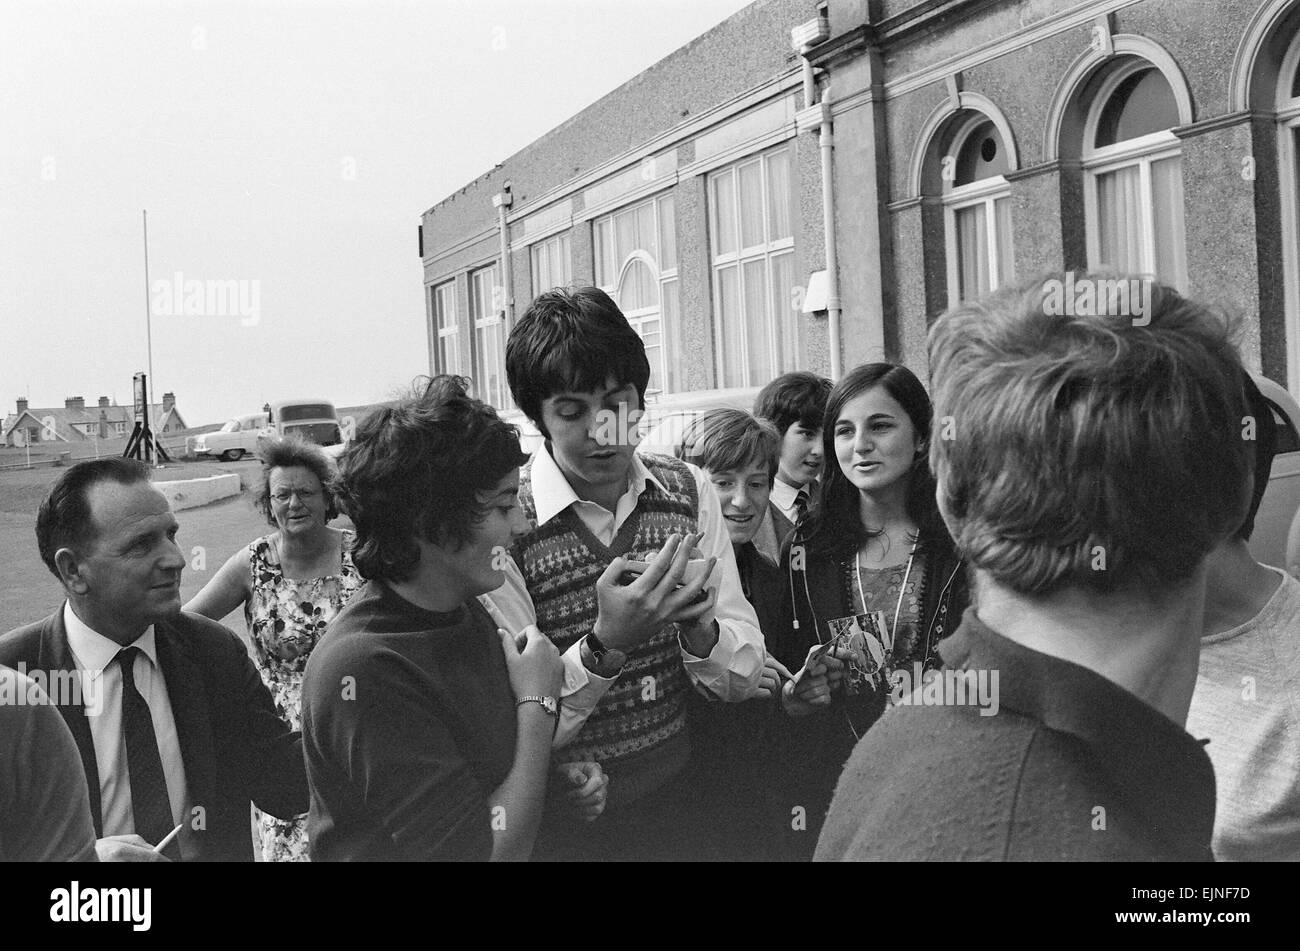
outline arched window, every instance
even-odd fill
[[[1009,150],[993,122],[977,112],[960,124],[952,140],[952,148],[942,160],[943,200],[944,205],[949,304],[953,305],[995,289],[1013,278],[1013,244],[1009,185],[1004,175],[1012,169]]]
[[[677,323],[678,282],[674,195],[667,193],[593,220],[593,232],[597,285],[610,294],[645,344],[651,371],[648,391],[677,392],[683,388],[681,343]]]
[[[616,299],[629,323],[642,339],[651,371],[648,390],[663,390],[663,336],[659,278],[653,267],[648,255],[643,252],[634,252],[634,256],[628,259],[618,285]]]
[[[1143,59],[1132,56],[1104,77],[1090,106],[1084,125],[1083,157],[1089,266],[1150,275],[1185,290],[1186,274],[1180,142],[1170,129],[1180,124],[1179,109],[1171,86],[1161,71]]]

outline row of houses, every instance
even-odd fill
[[[7,416],[0,431],[0,444],[10,447],[34,445],[40,443],[70,443],[128,437],[134,427],[134,407],[112,404],[107,396],[99,396],[97,406],[87,407],[82,396],[66,398],[63,407],[31,408],[27,398],[17,398],[15,412]],[[159,435],[179,432],[187,427],[177,408],[174,392],[166,392],[162,403],[150,405],[149,415],[152,430]]]
[[[870,359],[904,362],[926,379],[925,336],[934,318],[961,299],[1046,271],[1105,267],[1154,275],[1193,296],[1229,306],[1242,317],[1242,356],[1251,367],[1300,392],[1300,0],[758,0],[423,212],[420,226],[430,371],[471,375],[482,398],[509,409],[503,342],[514,319],[542,289],[569,283],[592,283],[609,291],[644,338],[653,365],[652,388],[671,394],[757,386],[788,369],[810,369],[831,375]]]

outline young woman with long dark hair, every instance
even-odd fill
[[[828,399],[822,434],[826,466],[812,505],[784,548],[782,563],[790,625],[769,633],[768,650],[797,675],[782,690],[782,707],[791,717],[782,757],[789,774],[780,794],[790,800],[781,813],[806,816],[805,830],[792,820],[790,857],[810,856],[838,774],[857,740],[883,714],[896,683],[920,685],[917,672],[938,667],[937,643],[955,628],[969,600],[963,567],[938,511],[927,455],[933,433],[932,406],[922,384],[908,368],[882,362],[856,367],[835,386]],[[906,671],[908,679],[894,680],[894,671]]]

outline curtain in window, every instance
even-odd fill
[[[744,330],[741,319],[740,288],[739,271],[735,264],[717,269],[718,309],[721,323],[720,336],[723,353],[723,388],[744,386],[744,353],[742,347],[744,339]]]
[[[1014,244],[1010,198],[1001,198],[994,201],[994,208],[997,240],[996,255],[999,287],[1014,282]]]
[[[733,185],[735,172],[727,172],[714,179],[714,204],[716,231],[713,251],[715,255],[734,253],[737,249],[736,216],[736,206]]]
[[[799,366],[797,327],[798,316],[794,307],[794,256],[792,251],[770,257],[771,281],[771,295],[770,310],[776,335],[776,369],[778,373],[794,370]]]
[[[685,379],[684,375],[685,359],[681,343],[678,319],[678,283],[676,279],[663,281],[661,288],[661,311],[665,329],[665,389],[669,392],[679,392],[685,388]]]
[[[767,278],[767,261],[763,258],[743,262],[742,269],[746,341],[750,381],[768,381],[776,376],[774,369],[768,331],[771,324],[767,314],[768,283]]]
[[[742,248],[752,248],[765,243],[764,212],[765,203],[760,162],[754,162],[743,166],[739,170],[741,242]]]
[[[669,195],[659,199],[659,215],[660,249],[659,264],[661,271],[669,271],[677,268],[677,254],[675,230],[675,204],[673,196]]]
[[[1174,156],[1151,163],[1151,175],[1156,275],[1162,281],[1180,287],[1186,287],[1183,200],[1181,176],[1180,157]]]
[[[1096,179],[1098,206],[1099,265],[1127,272],[1142,273],[1142,226],[1140,180],[1140,166],[1136,164],[1098,175]]]
[[[979,204],[956,210],[954,215],[957,235],[959,298],[964,300],[976,297],[989,290],[989,254],[985,203]]]
[[[769,241],[778,241],[791,238],[793,234],[791,210],[792,206],[790,164],[790,153],[784,150],[767,157],[768,191],[770,214],[770,224]]]

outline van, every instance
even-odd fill
[[[268,406],[269,421],[261,436],[297,437],[321,446],[332,456],[337,456],[342,450],[344,441],[335,407],[331,401],[320,399],[292,399],[272,402]]]

